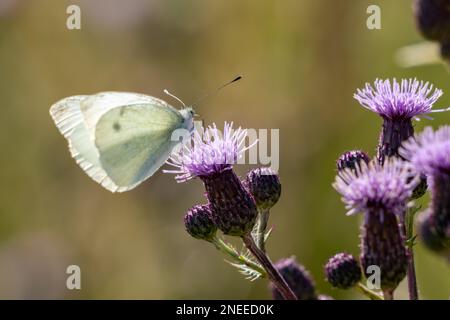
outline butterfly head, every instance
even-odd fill
[[[193,108],[191,107],[187,107],[181,110],[180,111],[180,112],[183,118],[183,127],[191,132],[194,130],[194,117],[196,114]]]

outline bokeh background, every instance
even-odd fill
[[[450,106],[449,72],[441,65],[405,69],[398,66],[393,56],[400,47],[423,41],[414,24],[410,1],[310,0],[261,1],[157,0],[71,0],[0,0],[0,144],[0,298],[133,299],[268,299],[266,280],[249,283],[208,243],[190,238],[184,230],[183,213],[194,204],[205,202],[200,180],[178,185],[171,175],[159,173],[133,191],[122,194],[111,194],[89,179],[70,157],[65,140],[57,131],[48,113],[51,104],[66,96],[109,90],[142,92],[178,104],[162,93],[165,87],[188,103],[238,74],[243,74],[245,79],[200,104],[197,111],[207,123],[233,120],[236,124],[251,128],[280,128],[280,174],[283,185],[282,198],[272,210],[271,224],[275,227],[267,249],[273,260],[293,255],[313,274],[319,292],[338,298],[363,299],[357,292],[332,289],[324,279],[323,265],[332,254],[345,250],[358,256],[358,228],[360,217],[347,217],[338,195],[331,187],[335,174],[335,159],[345,150],[360,148],[374,153],[381,121],[377,116],[359,106],[352,96],[356,89],[378,77],[414,77],[430,81],[445,91],[437,106]],[[419,244],[416,248],[418,280],[422,297],[429,299],[448,299],[450,292],[450,268],[444,261],[426,250]],[[82,290],[66,290],[66,268],[70,264],[80,265],[82,273]],[[382,30],[368,30],[366,26],[368,4],[381,6]],[[66,9],[72,3],[81,7],[82,30],[68,30]],[[442,113],[416,124],[417,131],[427,125],[437,126],[450,122],[450,114]],[[399,298],[408,297],[404,282],[396,293]],[[239,166],[237,170],[242,176],[249,167]]]

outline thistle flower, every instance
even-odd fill
[[[339,157],[336,163],[336,164],[338,171],[340,171],[348,168],[351,169],[356,170],[357,167],[361,165],[362,161],[363,162],[367,164],[370,162],[370,158],[366,152],[359,150],[353,150],[351,151],[346,152]]]
[[[435,131],[430,127],[425,128],[423,132],[417,135],[416,139],[411,139],[404,143],[400,153],[411,162],[416,171],[426,174],[428,176],[431,189],[431,202],[429,210],[432,217],[434,233],[441,238],[441,242],[446,243],[446,247],[450,247],[450,126],[444,126]]]
[[[269,168],[258,168],[250,171],[247,175],[244,181],[244,185],[253,197],[255,200],[257,205],[260,210],[265,210],[269,209],[276,204],[281,194],[281,185],[278,174]]]
[[[212,214],[209,205],[196,205],[187,212],[184,218],[185,227],[187,232],[193,237],[198,239],[202,239],[207,241],[211,241],[214,237],[216,233],[217,228],[212,219]]]
[[[412,164],[417,171],[432,177],[448,174],[450,174],[450,126],[442,126],[435,132],[431,127],[427,127],[419,134],[405,142],[400,150],[400,154]]]
[[[346,205],[349,215],[361,211],[364,215],[364,221],[361,228],[360,263],[367,277],[367,267],[375,265],[381,268],[381,288],[388,291],[396,288],[398,284],[406,275],[407,259],[405,248],[398,225],[396,215],[404,214],[413,191],[419,182],[419,178],[411,171],[411,165],[397,158],[391,158],[383,165],[372,162],[368,165],[363,164],[355,171],[348,169],[339,172],[333,185],[336,190],[343,196],[342,200]]]
[[[282,259],[275,263],[275,267],[279,272],[296,295],[299,300],[315,300],[318,298],[315,289],[315,285],[313,280],[306,269],[301,265],[297,263],[294,257]],[[283,298],[275,287],[270,283],[270,289],[272,296],[274,300],[282,300]]]
[[[347,215],[351,215],[358,212],[364,213],[378,207],[395,214],[401,214],[405,211],[407,203],[412,193],[418,182],[418,178],[412,170],[411,165],[406,162],[395,158],[387,160],[385,165],[371,162],[367,165],[364,163],[354,171],[350,169],[339,171],[333,186],[343,197],[342,199],[348,210]]]
[[[233,131],[232,124],[225,123],[222,136],[215,125],[207,127],[203,136],[196,132],[189,143],[184,144],[183,148],[172,154],[167,163],[177,169],[164,172],[175,173],[177,182],[184,182],[198,176],[203,182],[206,190],[206,195],[209,201],[214,223],[225,235],[244,236],[253,229],[257,215],[256,204],[252,196],[247,192],[239,179],[232,169],[237,161],[249,147],[244,146],[247,131],[240,128]]]
[[[384,163],[385,157],[398,156],[398,149],[403,141],[413,136],[414,132],[412,123],[412,119],[427,115],[433,112],[446,111],[444,110],[432,110],[432,106],[439,98],[442,94],[442,91],[438,89],[433,89],[433,85],[414,79],[403,79],[400,83],[394,78],[391,85],[390,80],[384,80],[376,79],[373,87],[367,83],[364,89],[358,89],[354,97],[364,107],[380,115],[383,119],[383,125],[379,141],[377,158],[380,163]]]
[[[358,262],[352,255],[345,253],[339,253],[329,259],[325,266],[325,274],[328,281],[332,286],[337,288],[346,289],[352,287],[358,283],[361,279],[361,269]]]

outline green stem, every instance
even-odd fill
[[[358,283],[356,287],[360,291],[365,295],[372,300],[384,300],[384,298],[380,295],[368,288],[364,285],[362,283]]]
[[[266,231],[270,213],[268,209],[267,209],[260,211],[259,218],[257,228],[257,238],[256,240],[258,248],[260,248],[264,253],[265,251],[265,233]]]
[[[414,210],[408,209],[404,214],[400,216],[400,230],[405,244],[407,257],[408,261],[407,274],[409,297],[410,300],[418,300],[418,292],[416,275],[415,268],[413,246],[413,224]]]
[[[244,264],[250,268],[251,268],[257,271],[261,274],[261,277],[265,277],[267,274],[265,270],[262,267],[246,257],[238,253],[235,249],[231,247],[225,242],[221,239],[216,236],[211,241],[216,247],[218,250],[226,254],[236,261],[237,262],[241,264]]]
[[[267,272],[267,276],[285,300],[297,300],[297,297],[285,280],[274,266],[265,252],[262,251],[256,244],[251,234],[247,234],[242,237],[244,243],[247,248],[261,264]]]

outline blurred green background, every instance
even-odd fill
[[[432,82],[446,93],[437,105],[442,107],[450,104],[449,72],[441,65],[403,69],[394,62],[394,54],[400,47],[422,41],[414,25],[410,1],[362,1],[290,0],[278,1],[140,0],[121,1],[0,0],[0,82],[1,112],[0,141],[2,149],[0,160],[0,298],[110,298],[263,299],[269,297],[265,279],[250,283],[223,261],[223,257],[208,243],[193,239],[184,231],[183,214],[192,205],[205,201],[201,182],[197,180],[177,185],[173,176],[159,173],[134,190],[123,194],[111,194],[87,177],[70,157],[65,140],[57,131],[48,113],[51,104],[66,96],[109,90],[143,92],[178,104],[162,93],[165,87],[188,103],[239,73],[245,79],[201,103],[197,110],[207,123],[233,120],[236,124],[251,128],[280,128],[280,174],[283,185],[282,198],[272,210],[271,224],[275,227],[267,249],[273,260],[293,255],[311,271],[320,292],[338,298],[363,299],[357,292],[335,290],[324,280],[323,265],[334,252],[346,251],[358,255],[358,227],[360,217],[346,217],[339,195],[330,187],[335,175],[335,159],[345,150],[361,148],[374,154],[381,122],[377,116],[359,106],[352,96],[356,89],[378,77],[415,77]],[[450,291],[450,269],[443,260],[428,252],[420,244],[416,247],[418,280],[422,298],[448,299]],[[71,264],[80,265],[82,272],[82,291],[65,289],[66,267]],[[366,8],[370,3],[381,6],[382,30],[368,30]],[[71,3],[81,6],[82,30],[68,30],[66,9]],[[426,125],[438,126],[450,122],[450,114],[442,113],[434,121],[424,120],[416,124],[418,131]],[[408,297],[404,282],[396,293],[399,298]],[[247,167],[235,168],[243,176]]]

